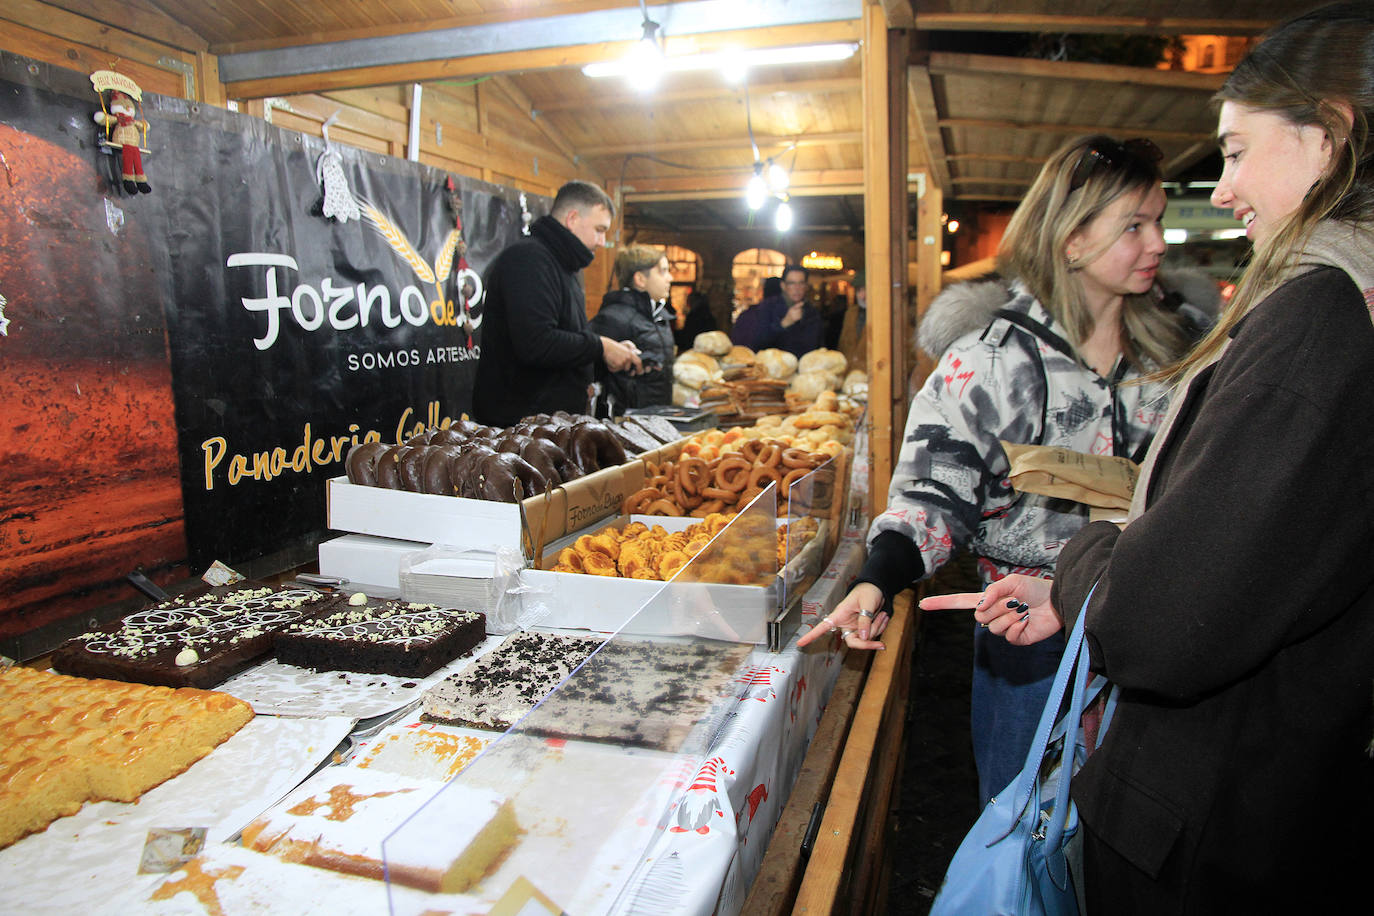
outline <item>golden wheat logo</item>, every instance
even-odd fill
[[[403,232],[382,213],[370,204],[363,204],[362,210],[365,219],[386,241],[391,248],[411,267],[422,282],[436,283],[436,277],[430,266],[410,242]]]
[[[463,242],[460,230],[456,227],[449,232],[441,246],[432,268],[400,228],[374,205],[362,201],[361,207],[364,222],[381,236],[392,250],[410,267],[421,282],[434,285],[436,297],[430,304],[431,315],[436,325],[457,326],[466,325],[469,333],[468,344],[471,348],[471,334],[481,323],[480,317],[474,319],[469,312],[471,302],[480,299],[482,292],[481,278],[467,267],[459,270],[462,314],[458,314],[458,308],[446,295],[445,291]],[[471,296],[464,295],[469,281],[472,285],[473,291]]]

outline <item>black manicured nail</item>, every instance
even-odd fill
[[[1019,622],[1025,622],[1028,618],[1030,616],[1029,613],[1025,613],[1019,618]]]
[[[1006,605],[1008,609],[1013,609],[1017,608],[1019,603],[1017,599],[1013,598],[1008,600]]]
[[[1019,602],[1017,606],[1019,610],[1024,612],[1029,610],[1029,605],[1024,602]]]

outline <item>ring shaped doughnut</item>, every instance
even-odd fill
[[[748,479],[747,488],[760,491],[766,487],[768,483],[779,484],[781,479],[776,467],[757,464],[751,469]]]
[[[623,513],[628,514],[645,514],[650,503],[663,498],[662,492],[654,487],[648,487],[635,492],[627,497],[623,504]]]
[[[743,490],[747,484],[752,467],[751,463],[742,457],[733,455],[722,458],[716,467],[714,474],[714,482],[717,487],[737,493]]]
[[[643,514],[670,516],[675,517],[680,517],[682,513],[678,506],[669,500],[664,498],[660,498],[650,503]]]
[[[815,461],[811,453],[802,448],[786,448],[781,455],[782,463],[785,467],[797,469],[797,468],[810,469],[815,467]]]
[[[778,467],[781,461],[782,450],[777,444],[771,443],[765,445],[755,462],[756,466],[760,464],[772,468]]]
[[[703,459],[689,456],[681,459],[678,464],[677,480],[681,491],[693,495],[698,494],[702,487],[710,482],[707,464]]]
[[[699,492],[690,492],[682,486],[680,482],[675,480],[670,482],[664,489],[666,494],[683,510],[689,510],[701,504],[703,497]]]
[[[389,447],[378,459],[376,471],[377,475],[377,486],[390,489],[401,489],[402,485],[400,480],[399,461],[413,450],[410,446],[397,445]]]
[[[379,441],[359,443],[351,449],[345,461],[347,477],[351,484],[373,486],[377,484],[376,472],[378,459],[388,450],[389,446]]]
[[[711,486],[703,488],[700,494],[705,501],[717,501],[726,504],[733,504],[739,495],[740,492]]]
[[[725,507],[725,502],[720,499],[715,499],[704,502],[690,513],[692,517],[705,518],[706,516],[720,512]]]
[[[739,454],[752,465],[756,461],[764,447],[763,441],[755,439],[747,441],[740,446]]]

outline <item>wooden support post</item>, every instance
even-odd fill
[[[932,300],[940,292],[943,270],[940,260],[943,244],[944,225],[941,220],[943,204],[943,193],[940,187],[927,180],[924,190],[917,201],[916,264],[916,315],[922,316]],[[918,381],[922,380],[934,367],[927,356],[923,356],[917,367]]]
[[[894,619],[882,636],[887,649],[874,654],[829,796],[814,846],[792,913],[819,916],[843,912],[860,913],[877,912],[882,900],[881,874],[885,860],[884,842],[890,805],[899,777],[910,675],[920,618],[909,591],[897,596]]]
[[[196,54],[196,69],[197,92],[199,99],[208,104],[221,108],[226,107],[226,100],[224,86],[219,77],[218,62],[218,57],[203,51]]]
[[[870,1],[863,6],[863,43],[861,61],[864,187],[865,256],[868,296],[867,345],[870,400],[868,415],[870,426],[870,500],[885,500],[893,464],[892,430],[893,420],[891,399],[894,310],[892,285],[891,202],[892,165],[889,159],[891,133],[888,115],[888,34],[882,7]]]

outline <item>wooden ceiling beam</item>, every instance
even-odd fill
[[[971,176],[959,176],[952,179],[954,184],[1002,185],[1029,187],[1034,178],[989,177]]]
[[[624,42],[606,42],[594,44],[534,49],[363,67],[347,68],[285,76],[235,80],[226,78],[226,97],[233,99],[249,99],[438,80],[453,80],[507,73],[574,67],[623,56],[629,45]],[[671,56],[710,52],[743,47],[777,47],[858,40],[858,27],[852,23],[834,22],[817,25],[779,26],[768,29],[752,29],[687,36],[668,40],[668,52]]]
[[[943,128],[963,128],[1047,133],[1067,135],[1104,133],[1111,134],[1123,134],[1173,142],[1206,142],[1213,136],[1209,133],[1169,130],[1146,127],[1114,125],[1105,123],[1089,124],[1073,124],[1038,122],[1019,122],[1011,120],[964,118],[941,118],[938,123]]]
[[[1020,196],[996,195],[990,194],[968,193],[961,192],[956,199],[960,201],[976,201],[1002,203],[1018,204],[1024,199]]]
[[[623,186],[623,198],[628,201],[668,201],[743,198],[746,177],[752,170],[743,170],[735,175],[714,174],[705,176],[666,178],[627,179]],[[846,195],[861,196],[863,192],[863,173],[861,169],[837,169],[793,172],[789,192],[792,198],[823,197]],[[909,181],[908,186],[913,195],[919,189],[918,181]]]
[[[440,30],[469,28],[506,23],[512,24],[538,17],[539,6],[525,6],[464,16],[446,17],[362,28],[338,29],[264,39],[218,43],[210,48],[213,53],[225,55],[267,50],[277,50],[305,45],[322,44],[401,35],[408,35]],[[581,0],[561,3],[557,6],[558,15],[605,11],[638,6],[637,0]]]
[[[881,0],[886,25],[888,29],[913,29],[917,26],[912,0]]]
[[[1114,83],[1213,93],[1220,88],[1226,75],[1093,63],[1060,61],[948,52],[934,52],[929,55],[928,68],[931,75],[1005,76],[1020,79],[1071,80]]]
[[[111,3],[106,0],[46,0],[47,4],[88,18],[125,32],[140,36],[181,49],[196,52],[208,51],[210,47],[206,39],[181,23],[165,7],[172,7],[175,12],[175,3],[151,2],[141,6],[126,2]]]
[[[725,200],[738,198],[743,204],[744,194],[743,185],[728,189],[702,189],[689,192],[645,192],[625,193],[623,199],[629,202],[650,203],[684,201]],[[861,179],[854,183],[790,189],[790,197],[794,200],[810,197],[827,197],[839,195],[863,195],[864,187]]]
[[[576,162],[578,158],[569,140],[543,116],[531,100],[508,76],[498,76],[493,78],[492,83],[502,92],[524,113],[528,116],[538,130],[568,159]]]
[[[601,146],[584,147],[577,151],[584,158],[630,155],[636,153],[665,153],[739,148],[743,152],[751,149],[751,140],[750,136],[738,136],[650,142],[643,141]],[[790,148],[819,146],[831,144],[855,145],[862,142],[862,131],[852,131],[823,134],[805,134],[789,136],[762,137],[757,135],[751,139],[761,148],[778,147]]]
[[[1276,23],[1272,20],[1235,18],[1228,19],[1173,17],[1060,15],[1053,14],[918,12],[914,16],[916,29],[932,31],[986,31],[1042,33],[1123,34],[1165,34],[1258,35]]]
[[[710,86],[677,90],[657,90],[652,93],[626,92],[604,92],[593,95],[551,100],[542,105],[540,111],[547,112],[570,110],[581,111],[617,108],[658,107],[687,102],[720,100],[725,95],[742,92],[744,88]],[[858,77],[838,77],[832,78],[749,85],[750,98],[758,99],[764,96],[786,93],[811,95],[831,93],[860,94],[860,81]]]
[[[943,189],[951,186],[951,175],[948,165],[948,155],[940,128],[939,118],[928,68],[924,66],[913,66],[908,68],[908,83],[909,117],[912,121],[911,140],[921,147],[925,160],[930,166],[933,178],[937,186]]]
[[[949,154],[946,159],[953,162],[965,161],[980,162],[992,162],[1033,165],[1038,167],[1044,164],[1047,158],[1004,154],[967,153]]]
[[[1162,168],[1163,174],[1167,176],[1179,174],[1199,162],[1218,147],[1212,137],[1206,141],[1202,141],[1191,145],[1176,157],[1164,164]]]

